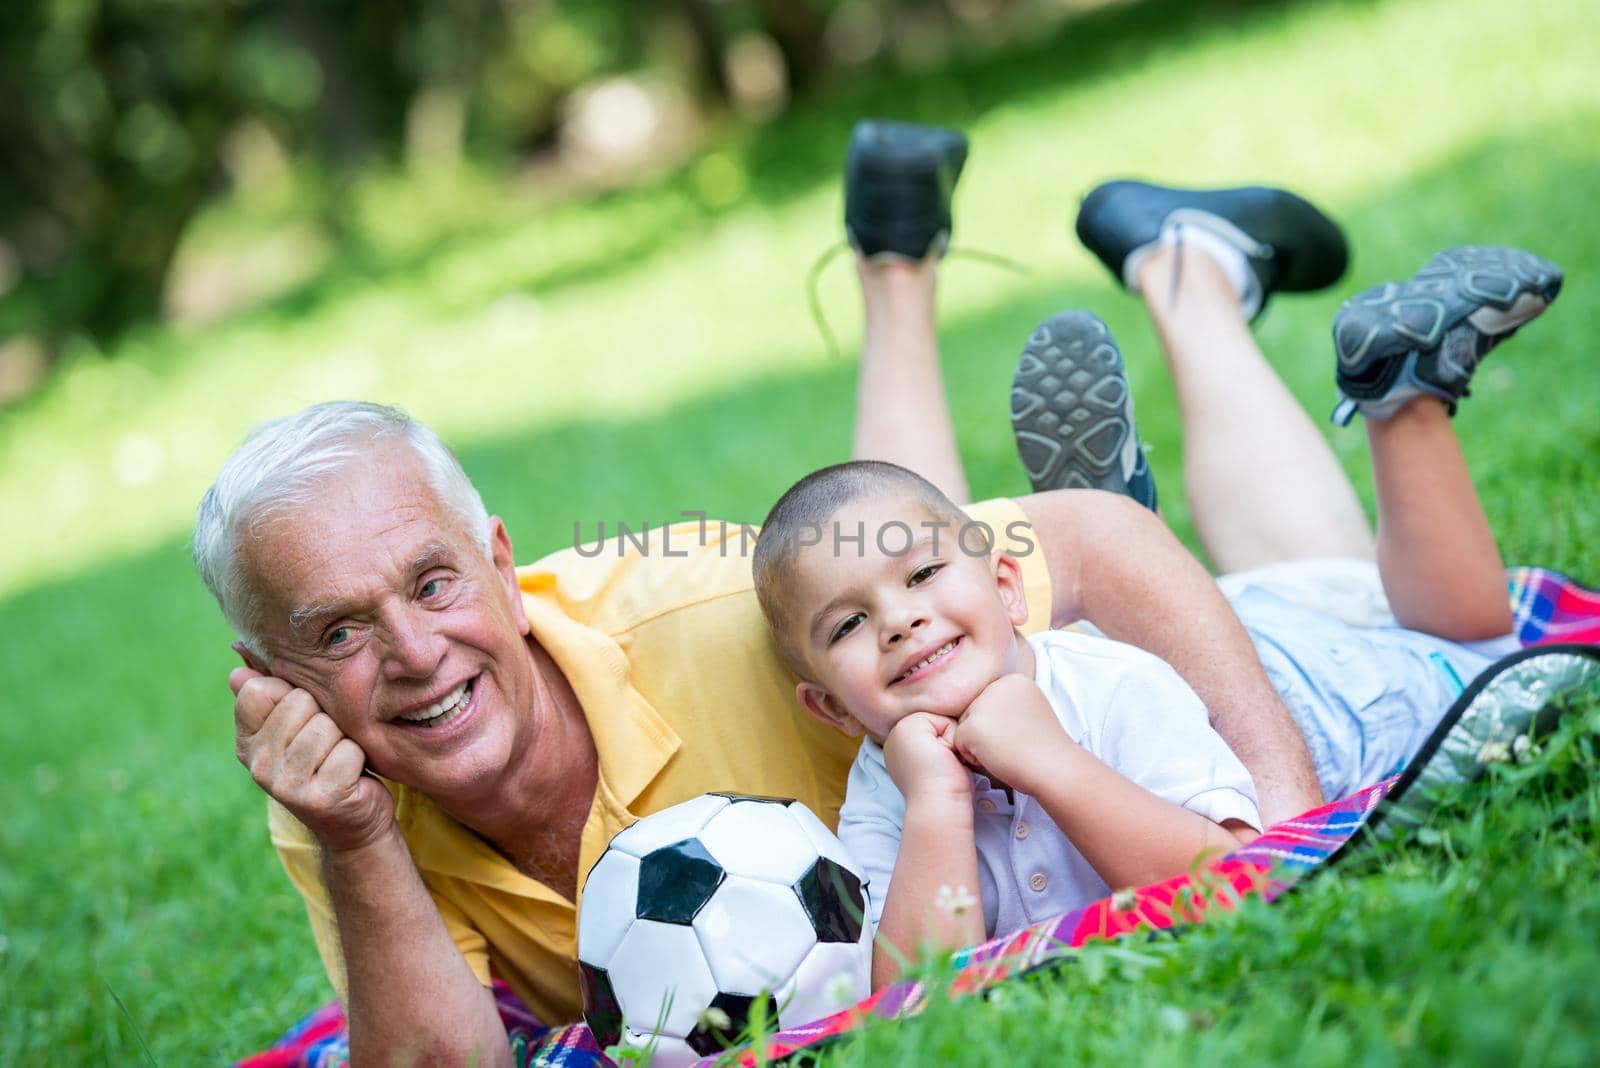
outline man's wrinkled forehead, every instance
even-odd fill
[[[363,458],[324,475],[290,502],[270,509],[254,519],[241,544],[254,587],[291,612],[306,614],[323,602],[351,596],[362,587],[404,578],[424,562],[456,557],[474,542],[457,517],[442,505],[415,457],[381,449],[382,442]]]

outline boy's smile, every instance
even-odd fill
[[[894,495],[846,503],[828,520],[822,541],[799,551],[790,574],[789,622],[811,677],[796,690],[803,705],[816,716],[852,732],[864,732],[880,741],[901,718],[918,711],[958,718],[985,687],[1003,674],[1031,670],[1031,656],[1014,629],[1026,620],[1026,607],[1017,562],[1002,554],[968,555],[948,521],[942,523],[917,499]]]

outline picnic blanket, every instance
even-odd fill
[[[955,956],[954,995],[975,994],[1025,973],[1065,959],[1088,942],[1177,929],[1203,922],[1209,913],[1232,910],[1251,897],[1271,902],[1326,865],[1363,827],[1401,776],[1397,775],[1272,827],[1250,844],[1181,876],[1102,899],[1058,917],[964,950]],[[1506,572],[1516,634],[1524,647],[1558,643],[1600,644],[1600,594],[1556,572],[1536,567],[1515,567]],[[832,1016],[766,1038],[759,1049],[747,1048],[733,1054],[733,1063],[754,1066],[834,1041],[874,1017],[891,1018],[916,1013],[929,994],[921,982],[905,979]],[[495,980],[493,991],[518,1064],[531,1068],[586,1068],[611,1065],[586,1027],[580,1023],[551,1028],[540,1023],[502,982]],[[341,1068],[348,1063],[348,1038],[342,1006],[333,1001],[302,1018],[268,1049],[238,1062],[238,1068]],[[729,1056],[701,1061],[707,1066]]]

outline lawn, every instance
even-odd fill
[[[154,329],[129,339],[112,360],[80,352],[41,393],[0,416],[1,674],[11,698],[0,726],[0,1064],[220,1061],[258,1047],[328,994],[298,903],[266,843],[262,798],[232,757],[226,630],[187,560],[184,535],[208,478],[253,422],[326,398],[357,395],[404,404],[447,436],[528,559],[571,542],[574,523],[662,521],[689,509],[753,520],[794,476],[847,455],[854,359],[827,354],[805,310],[804,272],[838,233],[837,161],[854,117],[877,112],[964,125],[974,146],[957,198],[957,245],[1005,253],[1032,268],[1020,275],[953,258],[940,296],[944,367],[974,491],[986,497],[1025,489],[1004,424],[1011,362],[1033,322],[1067,305],[1096,309],[1123,341],[1167,517],[1194,544],[1180,491],[1176,410],[1141,312],[1070,237],[1075,200],[1097,179],[1126,173],[1202,184],[1262,180],[1294,185],[1344,221],[1356,253],[1350,278],[1334,292],[1276,301],[1258,328],[1264,349],[1317,418],[1334,404],[1327,322],[1345,294],[1412,271],[1439,246],[1469,241],[1523,244],[1565,266],[1561,301],[1486,367],[1457,422],[1505,556],[1600,580],[1593,547],[1600,542],[1600,253],[1592,223],[1600,163],[1600,24],[1577,0],[1238,3],[1196,14],[1178,0],[1147,0],[1098,9],[1017,54],[957,60],[939,74],[878,79],[840,88],[763,131],[730,130],[712,155],[648,188],[549,210],[478,175],[426,183],[376,176],[362,186],[347,246],[307,285],[205,330]],[[1479,790],[1428,841],[1317,881],[1278,908],[1012,989],[996,1004],[875,1032],[837,1056],[842,1062],[1054,1060],[1593,1063],[1600,910],[1593,739],[1574,735],[1554,778]],[[225,249],[271,212],[224,204],[199,228],[197,246]],[[847,268],[839,265],[821,286],[831,324],[847,340],[860,325]],[[1369,499],[1360,428],[1330,431],[1330,440]],[[46,702],[28,723],[23,690]]]

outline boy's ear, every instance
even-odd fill
[[[1020,628],[1027,623],[1029,616],[1025,585],[1022,578],[1020,565],[1015,558],[1003,552],[995,552],[993,559],[997,589],[1013,626]]]
[[[799,702],[813,717],[853,737],[861,736],[864,730],[860,722],[843,709],[830,693],[816,684],[802,681],[796,686],[796,695]]]

